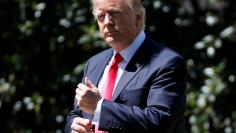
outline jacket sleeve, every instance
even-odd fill
[[[76,105],[76,100],[74,100],[74,109],[71,111],[70,112],[67,117],[66,121],[65,130],[64,128],[65,133],[71,133],[71,126],[72,122],[75,117],[82,117],[82,114],[80,110],[79,111],[79,107],[78,109]]]
[[[186,99],[185,95],[186,83],[186,69],[185,64],[182,58],[175,58],[164,64],[161,68],[156,71],[153,71],[152,76],[146,77],[143,79],[149,80],[147,85],[144,87],[148,89],[147,97],[141,102],[144,104],[144,107],[136,106],[129,106],[126,104],[119,103],[112,101],[104,100],[102,104],[100,121],[99,122],[99,128],[105,130],[109,132],[120,132],[154,133],[168,133],[175,132],[174,129],[180,120],[181,119],[183,120]],[[126,95],[131,101],[140,98],[139,96],[131,93]]]
[[[71,125],[73,121],[74,118],[77,117],[83,117],[82,111],[81,111],[77,105],[77,102],[75,98],[74,99],[73,110],[71,110],[66,119],[66,122],[64,130],[65,133],[71,133]],[[85,66],[84,72],[84,76],[85,75],[85,74],[87,70],[87,68],[89,63],[87,62]],[[83,76],[83,78],[82,82],[83,82],[84,78]]]

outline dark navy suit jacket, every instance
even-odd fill
[[[186,84],[186,67],[183,58],[170,49],[158,44],[147,37],[144,42],[140,47],[127,65],[114,91],[112,101],[104,100],[101,107],[101,114],[99,122],[99,128],[105,130],[110,133],[116,132],[121,133],[185,133],[184,122],[184,115],[186,98],[185,94]],[[88,77],[94,84],[98,85],[100,79],[108,62],[111,58],[114,51],[110,48],[92,57],[88,61],[84,71],[84,77]],[[76,102],[75,100],[74,109],[68,114],[65,132],[70,132],[71,123],[74,117],[82,117],[92,119],[93,116],[79,110],[79,107],[76,106]]]

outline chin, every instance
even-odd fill
[[[106,37],[105,40],[107,43],[111,43],[115,42],[115,39],[112,37]]]

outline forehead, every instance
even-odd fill
[[[112,9],[122,9],[120,10],[124,9],[131,8],[130,0],[93,0],[93,7],[96,14],[96,11],[100,10],[100,11]]]

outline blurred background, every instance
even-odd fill
[[[76,86],[80,81],[85,61],[93,55],[107,48],[107,46],[100,40],[97,25],[92,15],[89,0],[1,0],[0,3],[0,133],[62,133],[67,115],[72,106]],[[236,133],[236,76],[236,0],[144,0],[144,4],[147,10],[147,14],[146,33],[158,42],[162,43],[178,52],[185,58],[189,73],[187,94],[186,119],[186,127],[187,133]]]

